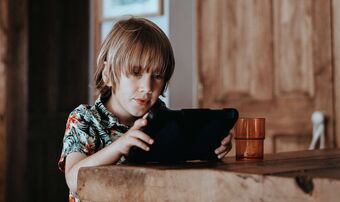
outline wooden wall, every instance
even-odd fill
[[[29,128],[28,151],[29,155],[28,172],[28,182],[32,183],[35,182],[33,186],[29,186],[29,201],[67,201],[68,189],[66,185],[63,173],[58,170],[57,165],[62,147],[62,140],[65,129],[66,120],[70,112],[80,104],[87,103],[88,95],[89,27],[89,1],[77,0],[70,1],[64,0],[31,0],[29,6],[29,28],[29,68],[28,75],[30,79],[29,84]]]
[[[335,134],[336,110],[335,90],[337,84],[334,79],[334,66],[333,62],[335,58],[333,34],[337,31],[333,30],[333,23],[337,14],[332,12],[332,7],[338,2],[329,0],[279,0],[243,0],[233,1],[204,0],[198,1],[197,10],[197,24],[198,92],[199,107],[234,107],[239,109],[241,116],[256,117],[265,117],[267,125],[266,148],[267,152],[275,152],[307,149],[311,140],[312,130],[311,116],[314,111],[322,111],[326,116],[326,147],[336,147],[336,139],[339,134]]]
[[[73,1],[61,0],[0,0],[0,115],[0,201],[30,201],[34,202],[53,201],[67,201],[68,191],[63,174],[58,170],[57,166],[62,146],[62,140],[68,114],[78,105],[87,102],[88,94],[89,23],[89,1],[77,0]]]
[[[1,32],[1,81],[1,115],[1,160],[1,199],[4,201],[25,201],[27,196],[25,191],[26,180],[26,142],[28,133],[27,128],[27,91],[28,87],[27,72],[28,63],[27,58],[28,33],[27,14],[27,5],[25,0],[0,0],[1,10],[1,22],[0,26]]]
[[[337,135],[336,138],[337,147],[340,147],[340,78],[340,26],[340,0],[334,0],[332,1],[332,5],[333,33],[333,42],[334,70],[334,77],[333,75],[335,94],[335,110],[336,115],[335,116],[336,120],[335,122],[336,126],[335,131]]]
[[[7,45],[8,37],[6,32],[8,25],[8,18],[7,14],[8,8],[8,0],[2,0],[0,3],[0,200],[1,202],[5,201],[5,187],[6,165],[6,156],[7,152],[6,147],[6,129],[5,116],[6,110],[5,112],[6,106],[6,77],[5,72],[7,65],[6,61],[7,55]]]

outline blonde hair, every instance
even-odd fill
[[[148,72],[155,72],[164,78],[164,85],[161,92],[162,96],[174,71],[175,62],[172,48],[169,40],[163,31],[154,23],[146,19],[142,18],[130,17],[131,18],[119,20],[114,26],[102,44],[97,61],[97,69],[95,75],[95,85],[102,95],[108,95],[115,92],[116,86],[119,81],[121,73],[125,73],[127,75],[131,75],[136,67],[144,69]],[[109,78],[112,83],[112,88],[107,86],[102,77],[102,73],[106,65],[109,65]]]

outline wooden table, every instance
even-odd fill
[[[192,201],[297,201],[340,201],[340,149],[332,150],[319,150],[266,154],[263,161],[235,161],[235,157],[229,157],[220,162],[193,162],[174,165],[145,165],[141,166],[133,165],[106,166],[82,168],[79,172],[78,181],[78,193],[82,202],[91,201]]]

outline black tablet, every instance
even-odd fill
[[[161,108],[161,109],[149,112],[147,119],[149,123],[141,130],[154,139],[154,143],[150,147],[149,152],[136,147],[131,148],[130,152],[126,157],[128,163],[160,162],[162,163],[188,161],[189,160],[217,160],[217,156],[214,151],[221,145],[221,141],[229,134],[229,130],[232,129],[238,118],[238,111],[232,108],[216,109],[192,109],[172,110],[165,108]]]

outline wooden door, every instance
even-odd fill
[[[5,72],[7,65],[4,58],[7,58],[7,52],[8,44],[7,46],[8,36],[5,31],[5,27],[8,22],[8,19],[6,14],[8,9],[8,0],[0,0],[0,19],[2,23],[0,23],[0,202],[4,202],[5,200],[6,166],[7,159],[6,158],[7,153],[6,152],[6,143],[7,139],[6,135],[6,123],[5,119],[6,109],[6,77]]]
[[[307,149],[311,140],[312,127],[311,120],[311,114],[317,110],[323,111],[327,118],[326,141],[327,147],[334,147],[335,143],[333,132],[334,128],[333,88],[332,71],[331,11],[330,0],[282,0],[278,1],[266,0],[228,0],[224,1],[212,0],[198,0],[197,5],[197,15],[198,79],[198,98],[200,107],[234,107],[238,109],[242,117],[266,117],[266,139],[265,152],[287,151]]]

